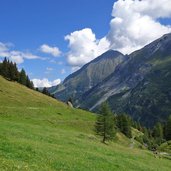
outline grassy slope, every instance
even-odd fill
[[[93,128],[95,117],[93,114],[81,110],[71,109],[64,104],[34,91],[28,89],[16,83],[12,83],[5,80],[0,77],[0,170],[75,170],[118,170],[122,171],[137,170],[141,171],[146,170],[155,170],[169,171],[171,167],[171,162],[166,159],[159,159],[154,157],[153,154],[147,151],[135,148],[131,148],[128,140],[120,134],[118,136],[119,139],[114,142],[107,145],[102,144],[99,138],[94,135]]]

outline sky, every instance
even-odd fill
[[[19,69],[24,68],[36,87],[50,87],[58,84],[66,78],[70,74],[77,70],[85,64],[110,49],[117,50],[125,54],[129,54],[134,51],[141,48],[147,44],[167,33],[171,32],[171,0],[97,0],[0,0],[0,61],[2,61],[4,56],[17,63]]]

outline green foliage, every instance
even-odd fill
[[[171,114],[168,118],[165,129],[165,136],[166,140],[169,140],[167,141],[171,140]]]
[[[103,103],[101,106],[100,114],[97,116],[97,120],[95,125],[96,133],[102,137],[103,138],[102,142],[104,143],[107,141],[105,140],[110,140],[114,139],[116,132],[114,125],[114,116],[111,111],[107,103]]]
[[[127,136],[127,137],[131,138],[132,137],[131,126],[131,121],[128,115],[124,114],[120,114],[122,115],[118,115],[117,118],[117,126],[121,132]]]
[[[159,146],[162,142],[163,140],[163,128],[161,124],[162,123],[156,122],[158,123],[154,126],[153,131],[153,136],[156,141],[156,142]]]
[[[31,89],[35,88],[34,87],[32,80],[31,82],[28,76],[26,78],[26,86]]]
[[[1,75],[5,78],[12,81],[16,81],[28,87],[29,88],[33,89],[34,87],[33,83],[26,74],[25,70],[23,69],[22,68],[21,72],[19,72],[17,66],[15,62],[14,64],[11,60],[11,63],[8,59],[7,61],[7,57],[6,59],[5,57],[2,63],[0,63],[0,75]]]
[[[27,77],[26,73],[24,69],[22,69],[20,73],[19,82],[21,84],[26,85],[27,81]]]
[[[9,66],[8,70],[9,74],[8,74],[10,79],[14,81],[18,81],[19,79],[19,74],[16,64],[17,63],[9,62]]]
[[[4,60],[1,67],[2,67],[1,70],[2,77],[3,76],[6,78],[10,77],[9,76],[9,62],[6,57],[5,59],[4,57]]]
[[[57,170],[70,171],[118,171],[154,171],[158,170],[165,171],[170,171],[171,165],[171,161],[164,159],[160,160],[155,158],[153,154],[146,150],[141,150],[137,148],[132,148],[124,144],[129,144],[129,139],[119,133],[118,134],[123,137],[122,141],[119,139],[110,142],[109,145],[105,145],[99,142],[99,137],[95,136],[93,130],[96,119],[95,115],[86,111],[68,108],[68,106],[63,103],[48,97],[36,91],[27,88],[15,82],[10,82],[0,77],[0,170],[5,171],[21,171],[32,170],[53,171]]]
[[[44,94],[53,98],[55,98],[54,95],[51,95],[46,87],[45,86],[41,92]],[[38,88],[37,90],[39,91]]]

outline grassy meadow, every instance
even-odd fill
[[[114,171],[170,171],[171,165],[170,160],[162,158],[155,158],[151,152],[144,149],[140,149],[135,145],[132,149],[131,140],[127,139],[124,135],[118,133],[115,142],[110,142],[106,145],[101,142],[100,137],[97,137],[93,131],[96,118],[95,114],[85,111],[76,109],[72,109],[63,103],[13,82],[10,82],[0,77],[0,171],[11,171],[15,170],[28,171],[26,170],[45,171],[57,170],[66,171]]]

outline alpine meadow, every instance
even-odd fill
[[[0,171],[171,171],[171,166],[171,0],[165,0],[76,0],[72,1],[64,0],[36,0],[4,0],[0,0],[1,22],[0,33]]]

